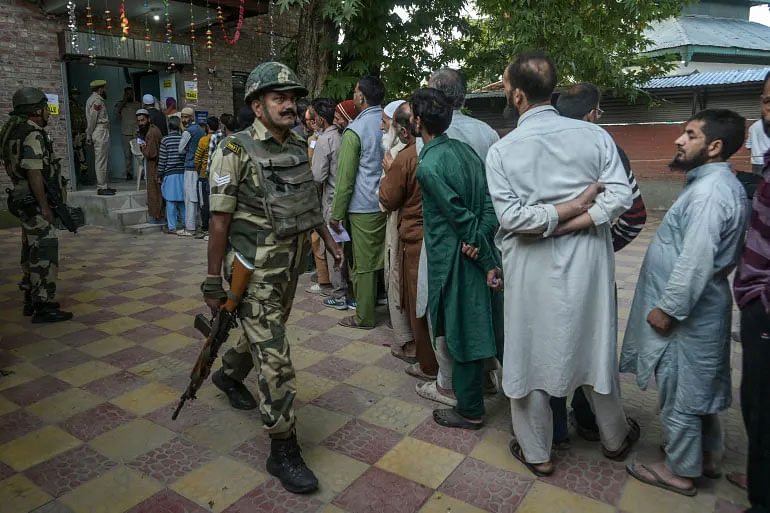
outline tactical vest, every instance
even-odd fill
[[[247,152],[258,178],[262,195],[249,196],[240,188],[237,197],[239,204],[268,220],[278,238],[289,238],[311,230],[323,224],[320,202],[306,153],[300,154],[270,154],[262,149],[259,142],[254,140],[247,132],[240,132],[233,135],[234,140]]]

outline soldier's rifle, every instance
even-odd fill
[[[231,284],[227,299],[210,323],[203,314],[198,314],[195,319],[195,327],[207,338],[190,375],[190,383],[181,397],[178,405],[172,416],[172,420],[176,420],[185,402],[196,398],[196,394],[211,372],[211,368],[223,343],[227,340],[230,330],[237,326],[236,319],[236,309],[246,290],[250,278],[254,270],[239,253],[234,260]]]

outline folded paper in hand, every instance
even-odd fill
[[[341,233],[337,233],[331,226],[327,225],[329,231],[333,239],[338,243],[351,241],[350,235],[348,233],[340,222]]]

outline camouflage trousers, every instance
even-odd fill
[[[243,332],[236,345],[228,350],[222,357],[224,373],[234,379],[242,382],[251,370],[256,367],[258,384],[258,402],[263,423],[271,438],[288,438],[294,433],[295,419],[293,404],[297,389],[295,372],[290,356],[290,351],[284,328],[289,317],[297,286],[298,270],[294,265],[290,280],[277,283],[258,282],[252,279],[238,309],[238,314]],[[230,278],[235,253],[231,250],[225,257],[224,266],[225,276]]]
[[[22,231],[21,267],[23,274],[22,280],[19,286],[22,291],[30,291],[33,302],[44,302],[53,300],[56,292],[56,281],[58,269],[58,240],[55,226],[47,221],[40,214],[32,216],[25,216],[21,219]]]

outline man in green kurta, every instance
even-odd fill
[[[456,408],[433,410],[434,421],[443,426],[470,429],[480,429],[484,412],[483,391],[484,360],[497,355],[493,317],[493,290],[502,286],[499,255],[492,242],[497,228],[497,220],[488,191],[483,163],[471,147],[460,141],[448,138],[445,133],[452,119],[452,104],[442,92],[436,89],[426,88],[415,92],[411,99],[413,133],[421,136],[425,144],[419,155],[417,177],[422,189],[424,238],[430,272],[429,278],[428,309],[434,338],[444,336],[447,348],[453,359],[452,387],[457,400]],[[474,248],[471,252],[463,251],[463,246]]]
[[[377,297],[377,275],[384,267],[384,251],[386,224],[386,214],[380,210],[378,192],[379,184],[382,173],[383,150],[381,145],[382,133],[381,129],[382,111],[381,105],[385,94],[384,84],[379,78],[368,76],[360,79],[355,88],[353,100],[359,114],[346,128],[342,138],[338,160],[337,176],[330,225],[337,232],[341,232],[340,223],[347,218],[347,225],[352,241],[353,262],[352,279],[356,302],[356,315],[342,319],[338,324],[351,328],[370,329],[375,326],[375,309]]]

